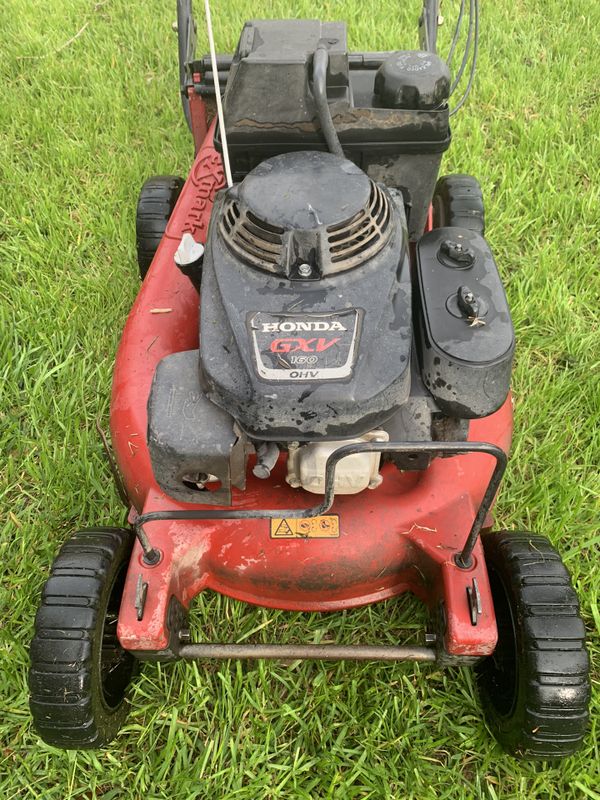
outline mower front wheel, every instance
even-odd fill
[[[35,620],[35,633],[30,650],[31,669],[29,674],[30,706],[35,727],[43,740],[49,744],[68,749],[88,749],[105,746],[116,736],[128,713],[126,694],[131,679],[137,670],[137,660],[121,647],[117,637],[117,623],[125,578],[133,543],[133,533],[126,529],[99,528],[77,532],[64,545],[53,563],[51,574],[43,588],[41,604]]]
[[[153,176],[144,183],[139,196],[136,213],[136,231],[137,257],[140,276],[140,280],[144,279],[164,234],[170,217],[176,204],[184,184],[184,180],[176,176]]]
[[[487,721],[497,739],[509,753],[517,757],[539,760],[550,760],[571,755],[579,749],[587,728],[590,691],[588,655],[585,644],[585,633],[577,598],[568,573],[557,552],[545,537],[527,533],[487,532],[482,537],[498,628],[498,642],[495,652],[476,667],[477,679]]]

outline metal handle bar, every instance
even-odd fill
[[[483,442],[378,442],[372,441],[345,445],[332,452],[326,461],[324,498],[320,504],[309,508],[292,508],[247,510],[233,508],[196,510],[156,511],[138,515],[134,522],[135,531],[144,552],[144,560],[148,565],[157,563],[161,555],[151,545],[143,528],[148,523],[170,520],[179,521],[195,521],[225,519],[274,519],[282,517],[296,519],[311,518],[323,515],[332,507],[335,494],[335,469],[340,460],[351,455],[366,452],[422,454],[450,456],[478,453],[490,455],[496,459],[495,467],[461,553],[455,556],[455,563],[464,570],[471,566],[473,549],[499,486],[507,463],[506,453],[498,446]]]

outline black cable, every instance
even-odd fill
[[[322,130],[330,152],[341,157],[345,157],[332,119],[331,112],[327,98],[326,85],[327,71],[329,60],[329,54],[325,43],[320,41],[314,54],[313,61],[313,93]]]
[[[458,18],[456,23],[455,30],[446,62],[450,69],[451,64],[462,27],[462,23],[464,15],[466,0],[461,0],[461,3]]]
[[[474,32],[473,53],[469,77],[465,90],[459,102],[454,107],[450,113],[450,116],[454,116],[465,103],[471,91],[476,71],[478,55],[479,20],[479,0],[474,0]]]
[[[469,5],[469,24],[463,57],[458,71],[450,87],[450,96],[453,94],[459,83],[469,60],[473,35],[474,11],[475,0],[470,0]]]

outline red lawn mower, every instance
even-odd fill
[[[448,61],[436,56],[439,1],[424,2],[420,51],[348,52],[345,24],[303,20],[255,20],[245,24],[234,56],[216,56],[207,7],[211,55],[197,61],[191,1],[179,0],[178,33],[183,108],[195,142],[196,156],[188,178],[151,177],[142,188],[137,211],[138,257],[142,283],[117,352],[112,395],[111,431],[122,495],[129,510],[127,527],[78,531],[62,547],[43,590],[31,651],[31,711],[43,740],[64,748],[92,748],[110,743],[127,716],[127,689],[139,660],[301,658],[412,661],[474,666],[488,725],[509,753],[543,760],[572,754],[582,742],[588,720],[589,664],[577,599],[560,556],[543,536],[491,531],[490,511],[506,465],[512,430],[510,382],[514,334],[504,289],[484,232],[484,207],[479,182],[463,174],[437,179],[441,159],[450,142],[449,118],[467,98],[477,57],[478,3],[463,3]],[[191,602],[205,588],[257,605],[299,611],[336,611],[412,592],[431,609],[431,625],[420,646],[346,646],[191,642],[187,619]],[[463,19],[468,20],[464,59],[454,74],[450,68]],[[467,89],[457,104],[449,100],[464,74]]]

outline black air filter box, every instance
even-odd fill
[[[490,248],[482,236],[466,229],[450,227],[435,229],[421,238],[417,246],[417,276],[418,290],[415,307],[423,381],[441,410],[448,415],[463,418],[484,417],[496,411],[506,399],[509,390],[514,341],[514,332],[504,289]]]
[[[201,389],[197,367],[199,355],[197,349],[170,354],[160,361],[155,372],[148,403],[148,444],[154,475],[161,489],[171,497],[180,501],[205,505],[231,505],[231,485],[244,490],[246,464],[245,439],[236,429],[234,421],[228,413],[210,402]],[[201,481],[202,476],[211,480]]]

